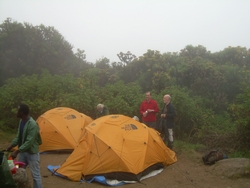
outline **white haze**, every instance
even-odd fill
[[[161,53],[168,52],[177,52],[189,45],[197,46],[202,45],[212,52],[220,51],[229,46],[238,46],[250,48],[250,26],[249,22],[250,14],[250,0],[0,0],[0,19],[1,23],[9,17],[15,21],[23,23],[26,22],[35,25],[53,26],[63,35],[68,42],[74,46],[74,52],[78,48],[85,51],[87,61],[94,62],[100,58],[107,57],[111,62],[120,60],[116,55],[120,52],[125,52],[129,51],[137,56],[143,55],[148,49],[161,51]]]

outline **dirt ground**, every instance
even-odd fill
[[[128,184],[121,186],[117,186],[123,188],[163,188],[167,187],[172,188],[234,188],[250,188],[250,179],[248,178],[230,179],[226,177],[220,176],[215,175],[217,174],[211,174],[208,169],[210,167],[204,165],[201,159],[202,155],[201,153],[193,152],[186,154],[180,153],[176,150],[178,161],[174,164],[167,167],[161,173],[156,176],[146,179],[139,183],[132,184]],[[43,184],[43,188],[105,188],[111,186],[107,186],[97,183],[87,183],[73,182],[53,175],[47,168],[48,165],[59,165],[63,163],[67,158],[70,154],[69,153],[57,152],[59,153],[41,154],[41,172]],[[5,148],[9,144],[5,143],[0,143],[0,149]],[[31,180],[30,172],[27,168],[27,172]]]

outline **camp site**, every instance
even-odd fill
[[[139,187],[141,186],[154,187],[164,187],[166,183],[176,184],[175,179],[179,181],[179,186],[184,187],[194,184],[198,186],[201,185],[203,180],[196,180],[197,173],[204,178],[214,178],[213,183],[221,182],[221,178],[215,178],[213,173],[219,173],[217,168],[212,169],[211,163],[206,167],[205,158],[212,154],[211,152],[201,158],[201,154],[197,152],[191,153],[182,152],[178,145],[175,151],[168,148],[163,141],[159,132],[130,117],[119,114],[112,114],[101,117],[94,120],[88,116],[73,109],[65,107],[59,107],[47,111],[38,118],[37,122],[40,128],[40,132],[43,142],[40,146],[41,164],[43,183],[44,187],[58,187],[62,186],[71,187],[91,187],[114,186]],[[214,156],[219,156],[218,152],[217,153],[207,160],[214,164],[225,158],[223,153],[217,160],[212,160]],[[27,181],[33,178],[27,169]],[[244,171],[243,161],[237,162]],[[249,183],[243,181],[240,183],[243,187]],[[245,166],[249,165],[250,161],[245,161]],[[180,159],[176,156],[180,151]],[[18,179],[13,174],[15,181]],[[239,182],[234,181],[239,186]],[[72,138],[73,134],[76,137]]]
[[[0,0],[0,163],[0,188],[38,188],[102,188],[111,187],[134,188],[215,188],[250,188],[250,47],[249,0],[212,0],[208,1],[166,0],[157,1],[93,0],[42,1],[20,0]]]

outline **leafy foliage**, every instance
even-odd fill
[[[249,147],[250,137],[250,115],[249,117],[250,111],[250,87],[247,87],[242,93],[238,95],[235,103],[230,105],[230,110],[231,110],[234,121],[237,128],[237,134],[238,138],[241,142],[241,147]]]
[[[88,67],[88,65],[84,60],[83,51],[78,50],[77,56],[73,53],[71,44],[65,40],[63,36],[53,27],[45,27],[44,25],[36,26],[26,23],[23,24],[13,21],[9,18],[3,22],[0,26],[0,73],[0,85],[3,85],[4,81],[10,78],[14,77],[16,78],[24,74],[28,75],[37,74],[41,73],[42,69],[46,69],[52,74],[57,74],[62,75],[66,73],[70,73],[79,74],[79,69],[82,68]]]
[[[139,107],[142,100],[141,96],[142,96],[141,90],[140,86],[136,85],[135,83],[125,84],[121,81],[120,81],[113,84],[109,84],[100,91],[99,97],[100,101],[107,105],[109,109],[110,113],[117,114],[122,114],[133,117],[135,115],[139,117],[140,116],[139,111]]]
[[[33,26],[27,23],[22,24],[7,18],[0,26],[0,104],[2,108],[0,127],[5,128],[15,129],[18,121],[15,117],[17,105],[23,101],[31,107],[31,115],[36,118],[49,109],[60,106],[70,107],[95,118],[96,107],[97,103],[104,103],[109,109],[111,113],[122,114],[129,116],[140,116],[139,111],[140,104],[144,98],[144,93],[150,90],[161,109],[163,96],[168,93],[172,96],[172,102],[177,112],[175,132],[175,138],[196,143],[200,142],[209,147],[230,145],[233,149],[249,148],[250,132],[249,106],[250,88],[250,51],[243,47],[229,47],[219,52],[212,53],[202,46],[196,46],[188,45],[179,52],[167,52],[162,54],[156,50],[149,50],[140,57],[136,57],[129,52],[126,54],[120,53],[121,62],[111,62],[108,58],[104,57],[93,63],[86,62],[86,55],[84,50],[77,49],[75,54],[72,50],[72,46],[55,28],[42,25],[38,26]]]
[[[12,78],[7,81],[7,84],[0,88],[0,103],[3,112],[0,116],[2,120],[5,120],[5,123],[12,125],[18,124],[15,119],[10,119],[10,117],[15,117],[16,109],[19,103],[26,103],[30,106],[31,114],[35,119],[46,111],[52,108],[63,106],[70,107],[79,110],[87,115],[91,114],[92,103],[92,99],[91,97],[93,93],[90,89],[83,89],[78,82],[76,78],[71,75],[67,75],[63,76],[55,75],[53,76],[45,70],[40,76],[36,75],[28,76],[22,76],[17,79]]]

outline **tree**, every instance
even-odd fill
[[[143,54],[143,56],[139,57],[139,59],[135,61],[133,70],[137,70],[137,73],[138,77],[137,82],[140,84],[143,89],[143,91],[151,90],[155,90],[158,92],[163,89],[167,86],[170,86],[174,81],[170,76],[171,66],[170,68],[169,63],[167,57],[163,55],[158,51],[148,50],[147,53]]]
[[[237,46],[239,47],[229,47],[224,49],[224,50],[213,54],[212,57],[213,61],[217,64],[221,65],[226,64],[236,66],[238,66],[242,68],[247,68],[249,71],[250,67],[250,51],[246,49],[248,48]]]
[[[96,96],[99,98],[100,103],[103,103],[108,106],[110,113],[115,114],[123,114],[131,117],[131,118],[136,115],[136,116],[140,116],[139,111],[139,106],[141,102],[141,98],[142,94],[141,87],[134,83],[124,84],[124,82],[123,81],[119,81],[112,84],[107,84],[106,87],[101,88],[101,92]]]
[[[70,73],[79,74],[82,63],[87,65],[83,58],[84,56],[79,59],[79,55],[83,55],[83,51],[78,51],[78,57],[73,53],[71,44],[65,40],[63,36],[53,27],[47,27],[43,25],[37,26],[33,26],[27,23],[22,24],[12,20],[9,18],[0,25],[0,85],[3,85],[4,81],[11,77],[15,78],[20,76],[23,74],[29,75],[41,73],[43,69],[47,69],[50,73],[55,74],[61,74]]]
[[[205,58],[209,58],[211,53],[209,52],[211,51],[207,51],[207,50],[204,46],[200,45],[197,46],[187,45],[185,48],[180,51],[180,56],[189,59],[189,60],[194,58],[197,57]]]
[[[117,54],[118,57],[121,61],[122,62],[126,65],[127,65],[133,61],[136,57],[136,56],[129,51],[127,53],[119,52],[121,53]]]
[[[110,67],[110,60],[108,58],[104,57],[96,61],[95,66],[96,68],[101,69],[109,69]]]
[[[34,74],[30,76],[26,76],[24,75],[18,78],[12,78],[7,80],[5,85],[0,88],[0,105],[2,109],[2,113],[0,115],[0,123],[4,124],[5,123],[12,125],[18,125],[16,118],[9,118],[11,117],[15,117],[16,107],[21,103],[26,103],[30,106],[31,110],[31,114],[35,119],[48,110],[57,107],[64,106],[72,108],[77,110],[87,115],[94,115],[93,110],[95,110],[93,104],[97,103],[96,96],[98,92],[98,88],[91,88],[86,78],[78,79],[70,74],[66,74],[62,76],[58,75],[51,75],[48,71],[44,71],[41,75]]]
[[[191,45],[187,45],[185,48],[180,51],[180,56],[183,56],[189,59],[189,60],[194,58],[197,57],[206,58],[210,57],[211,52],[210,54],[209,50],[208,52],[205,47],[201,45],[199,45],[196,47],[195,47]]]
[[[86,51],[82,50],[81,51],[78,47],[76,54],[75,52],[75,55],[77,58],[82,60],[85,61],[86,57],[87,56],[83,53]]]
[[[238,131],[238,139],[240,140],[242,149],[250,149],[249,142],[250,144],[250,115],[249,117],[250,111],[250,87],[248,86],[241,94],[237,95],[237,98],[236,102],[230,105],[230,109]]]

